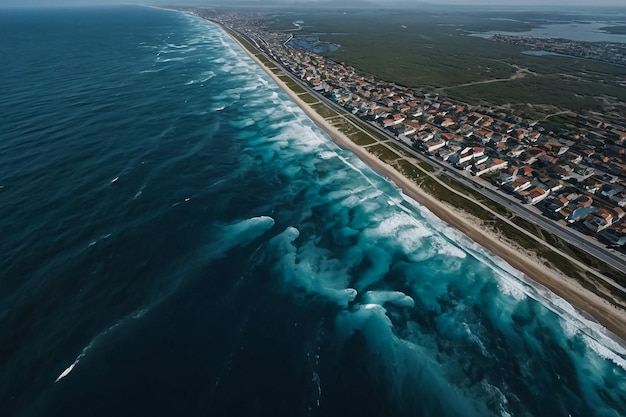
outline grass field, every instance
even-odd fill
[[[318,103],[319,101],[320,100],[308,93],[304,93],[306,94],[300,94],[299,97],[302,100],[306,103],[309,104]]]
[[[417,183],[418,179],[424,175],[416,166],[412,164],[406,160],[402,159],[397,161],[394,165],[396,169],[413,182]]]
[[[376,144],[367,148],[368,151],[376,156],[384,162],[389,163],[397,160],[402,157],[391,150],[382,144]]]
[[[339,114],[337,112],[331,109],[324,104],[322,103],[317,103],[309,106],[324,118],[328,118],[335,117]]]

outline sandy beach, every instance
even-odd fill
[[[528,251],[515,246],[482,227],[480,221],[467,213],[440,201],[424,191],[391,166],[383,162],[364,148],[357,145],[336,128],[330,124],[294,92],[262,62],[242,45],[241,46],[289,96],[318,126],[324,130],[337,145],[353,152],[379,174],[394,182],[408,196],[424,206],[442,220],[463,233],[468,237],[501,258],[535,282],[542,285],[597,321],[620,339],[622,344],[626,345],[626,311],[618,308],[585,288],[573,279],[564,275],[559,271],[549,268]],[[238,39],[232,38],[239,43]]]

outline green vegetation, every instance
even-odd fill
[[[519,115],[533,119],[542,119],[551,114],[566,110],[577,112],[595,111],[617,115],[626,113],[626,89],[622,67],[589,60],[555,56],[529,56],[521,53],[526,48],[469,35],[473,32],[493,30],[521,31],[530,29],[533,25],[521,21],[540,22],[537,16],[511,16],[515,21],[491,20],[488,15],[480,15],[467,11],[448,11],[441,13],[426,7],[422,10],[386,11],[383,19],[377,12],[310,11],[277,17],[271,29],[293,29],[292,21],[301,19],[307,22],[300,34],[317,36],[323,41],[339,44],[339,49],[326,55],[334,60],[355,67],[380,79],[429,92],[437,92],[461,101],[476,104],[482,103],[502,106]],[[626,26],[609,28],[621,32]],[[487,83],[483,82],[503,79],[509,80]]]
[[[420,187],[439,200],[446,202],[482,220],[490,221],[494,219],[493,215],[485,210],[474,202],[447,189],[437,182],[432,178],[428,176],[423,178],[419,183]]]
[[[357,132],[349,134],[348,135],[349,138],[355,143],[360,146],[369,145],[375,143],[376,141],[369,136],[369,135],[363,132],[359,131],[357,131]]]
[[[498,203],[487,198],[483,198],[485,199],[481,202],[495,212],[505,217],[509,217],[511,216],[511,212],[504,206]]]
[[[318,103],[319,101],[317,98],[308,93],[304,94],[300,94],[299,97],[301,99],[306,103],[309,104]]]
[[[383,141],[388,140],[388,138],[365,122],[355,117],[356,118],[352,118],[355,124],[362,130],[366,132],[373,137],[377,138],[378,140]]]
[[[619,271],[607,265],[576,246],[554,235],[519,217],[512,218],[512,222],[523,228],[552,246],[560,250],[568,255],[584,264],[589,266],[606,276],[613,279],[622,285],[626,285],[626,274]],[[562,269],[563,273],[568,273],[567,269]]]
[[[247,49],[252,52],[254,56],[262,62],[264,66],[271,69],[276,67],[274,63],[267,58],[262,54],[257,52],[258,53],[254,53],[257,51],[254,49],[249,49],[253,47],[249,43],[247,47]]]
[[[420,178],[424,175],[421,170],[409,161],[402,159],[398,159],[393,165],[398,171],[413,182],[417,183],[419,178]]]
[[[540,228],[536,225],[527,221],[527,220],[521,218],[516,216],[511,219],[512,222],[521,227],[527,231],[538,237],[542,237],[540,232]],[[547,241],[547,243],[552,244],[554,243]]]
[[[547,266],[553,267],[561,271],[567,275],[575,279],[583,285],[590,289],[595,290],[595,287],[589,285],[589,283],[582,271],[567,259],[555,252],[542,245],[538,244],[534,239],[506,223],[500,220],[494,221],[494,228],[505,236],[521,246],[523,248],[529,249],[535,252],[544,262]]]
[[[440,176],[440,180],[445,183],[452,188],[473,199],[477,201],[482,201],[486,198],[477,191],[471,188],[466,186],[455,180],[449,177],[445,176]]]
[[[343,117],[336,117],[328,121],[331,123],[331,124],[347,136],[351,141],[360,146],[372,145],[376,143],[376,140],[374,139],[368,134],[349,122]]]
[[[389,146],[394,149],[397,153],[405,157],[414,157],[414,156],[399,146],[399,145],[392,141],[388,141],[390,142],[387,142],[388,146]]]
[[[342,37],[341,42],[342,47],[330,55],[334,60],[345,62],[385,80],[395,82],[408,87],[425,87],[438,88],[496,78],[506,78],[512,76],[517,70],[509,65],[498,61],[499,58],[485,57],[480,61],[468,54],[471,49],[486,51],[494,49],[502,49],[502,45],[483,39],[456,35],[450,38],[427,31],[428,35],[418,33],[411,35],[396,33],[394,39],[374,34],[361,37]],[[377,59],[371,59],[373,53],[377,54]],[[511,48],[507,44],[504,48]]]
[[[623,273],[614,269],[603,262],[585,252],[576,246],[567,242],[561,241],[567,250],[563,250],[576,259],[598,271],[604,275],[615,280],[617,282],[623,285],[626,285],[626,274]],[[623,298],[625,294],[621,294]]]
[[[511,213],[507,208],[500,204],[496,202],[489,199],[482,194],[475,190],[449,177],[445,176],[441,176],[440,180],[445,183],[452,188],[467,196],[475,200],[480,202],[495,212],[503,216],[510,217]]]
[[[324,104],[322,103],[318,103],[316,104],[312,104],[311,107],[314,110],[324,118],[329,118],[338,116],[337,112],[331,109]]]
[[[398,159],[402,157],[397,154],[384,145],[382,144],[376,144],[366,148],[370,153],[375,155],[385,163],[389,163]]]
[[[605,298],[607,297],[596,289],[589,279],[596,281],[597,277],[592,275],[588,277],[576,266],[570,261],[547,247],[540,244],[531,237],[501,220],[497,219],[492,223],[493,229],[501,233],[509,239],[522,247],[534,251],[549,266],[553,267],[574,278],[587,288]],[[523,229],[582,263],[591,267],[606,276],[623,285],[626,285],[626,274],[614,269],[570,243],[538,227],[534,224],[515,216],[512,221]],[[483,220],[494,220],[492,215],[476,204],[465,198],[449,192],[439,185],[432,178],[426,178],[421,181],[421,186],[438,199],[445,201]],[[442,177],[441,180],[450,186],[467,195],[476,195],[473,190],[469,190],[461,184],[453,180]],[[481,196],[484,205],[496,204],[504,213],[491,207],[495,211],[504,215],[511,215],[506,208]],[[625,296],[618,290],[607,287],[616,295],[622,297]]]
[[[340,48],[330,56],[337,60],[343,61],[364,71],[409,87],[419,87],[425,84],[439,87],[481,80],[487,78],[505,78],[516,72],[507,64],[496,61],[510,55],[511,46],[502,45],[480,38],[467,36],[468,23],[475,23],[469,30],[486,30],[485,23],[489,23],[489,28],[495,28],[494,23],[481,18],[476,19],[470,16],[439,15],[417,12],[406,12],[398,13],[388,12],[383,20],[378,14],[359,13],[331,15],[327,14],[318,17],[314,15],[307,18],[307,28],[318,33],[327,33],[319,37],[323,40],[340,44]],[[340,35],[333,35],[339,31]]]
[[[286,79],[281,77],[281,78],[288,88],[297,94],[305,93],[307,91],[303,88],[290,78],[288,76]]]
[[[423,169],[428,172],[435,172],[435,168],[431,165],[428,163],[424,161],[419,161],[417,165],[418,165]]]
[[[564,81],[563,74],[544,74],[540,76],[532,75],[511,81],[482,84],[447,89],[446,93],[449,97],[465,101],[475,101],[479,96],[483,102],[501,106],[510,105],[512,109],[524,110],[528,103],[535,105],[545,105],[576,112],[595,111],[604,111],[608,104],[599,97],[613,97],[617,100],[626,102],[626,88],[616,88],[615,84],[608,82],[598,82],[588,77],[581,76],[577,79],[571,78]],[[546,114],[538,114],[543,118]],[[564,59],[557,56],[556,59]]]

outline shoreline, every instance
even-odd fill
[[[522,248],[516,248],[510,242],[506,242],[492,232],[480,227],[478,221],[465,212],[442,202],[436,199],[395,169],[350,140],[346,135],[330,124],[309,105],[305,102],[234,36],[219,23],[213,22],[220,26],[230,38],[234,40],[311,119],[318,127],[325,131],[334,143],[340,147],[351,151],[377,173],[395,184],[403,193],[423,206],[440,219],[509,264],[515,269],[523,273],[527,279],[544,287],[566,301],[585,317],[589,317],[612,333],[613,339],[626,349],[626,311],[619,309],[585,288],[578,282],[553,269],[549,268]]]

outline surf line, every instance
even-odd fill
[[[141,317],[145,314],[148,309],[144,308],[132,314],[121,319],[117,322],[111,326],[102,331],[93,338],[88,345],[84,347],[80,353],[76,358],[73,363],[66,368],[55,380],[54,383],[58,382],[70,374],[75,367],[86,354],[99,339],[105,336],[112,331],[123,324],[132,319],[137,319]]]

